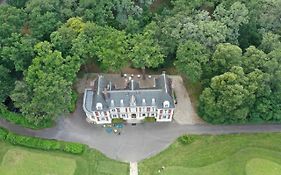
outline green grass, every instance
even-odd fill
[[[58,175],[73,175],[75,171],[76,167],[76,163],[75,159],[59,157],[60,156],[49,155],[45,153],[36,153],[20,149],[16,148],[18,149],[11,149],[5,154],[0,167],[0,174],[3,175],[16,175],[20,174],[25,175],[39,175],[37,174],[43,175],[47,174]]]
[[[242,134],[232,135],[210,136],[193,136],[194,140],[192,143],[184,145],[177,141],[168,148],[159,154],[149,159],[143,161],[139,163],[140,175],[151,175],[156,174],[175,175],[263,175],[280,175],[281,159],[281,133],[268,133],[266,134]],[[163,170],[160,168],[164,166]]]
[[[43,151],[36,149],[32,149],[24,147],[11,145],[11,144],[1,141],[0,142],[0,160],[1,164],[0,169],[0,175],[36,175],[40,174],[41,175],[84,175],[124,175],[129,174],[129,168],[128,164],[109,159],[99,152],[93,149],[88,149],[81,155],[76,155],[72,154],[64,153],[60,151]]]
[[[260,159],[256,158],[249,161],[246,166],[246,174],[249,175],[281,175],[281,165],[276,163],[275,162],[264,159]]]

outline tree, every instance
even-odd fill
[[[253,46],[249,46],[251,47],[247,48],[245,54],[244,52],[243,65],[244,69],[247,73],[255,70],[256,69],[262,70],[263,71],[265,70],[265,66],[268,59],[267,55],[262,51]]]
[[[2,46],[6,43],[6,39],[10,37],[12,33],[21,33],[21,31],[24,25],[24,21],[26,16],[26,14],[22,9],[18,9],[14,7],[7,5],[1,5],[0,8],[0,32],[0,45]]]
[[[31,63],[34,56],[35,55],[34,52],[33,48],[35,43],[36,43],[36,40],[30,36],[25,36],[15,33],[13,33],[9,39],[9,43],[6,44],[2,49],[2,57],[3,57],[12,61],[16,71],[25,71]]]
[[[234,122],[241,121],[245,121],[247,117],[250,110],[249,106],[251,97],[249,91],[245,87],[245,83],[246,79],[242,68],[240,67],[234,67],[231,71],[218,76],[212,78],[210,87],[206,88],[202,93],[200,97],[200,112],[205,120],[210,121],[216,123]]]
[[[207,48],[205,47],[201,44],[195,41],[188,40],[185,44],[179,45],[177,52],[177,58],[175,62],[177,69],[178,70],[188,77],[192,82],[195,82],[201,79],[204,70],[203,66],[209,61],[210,54]]]
[[[72,0],[47,0],[43,1],[39,0],[29,0],[27,4],[26,3],[26,7],[25,11],[29,14],[29,27],[31,31],[32,36],[33,36],[38,39],[49,39],[49,35],[54,31],[55,31],[60,24],[68,19],[74,15],[74,11],[73,11],[76,7],[76,1]]]
[[[130,42],[131,46],[131,50],[129,52],[129,56],[132,61],[133,66],[137,68],[141,68],[143,72],[144,75],[145,73],[145,68],[155,68],[159,66],[160,64],[164,62],[164,56],[162,52],[162,48],[159,45],[152,37],[151,30],[145,30],[145,32],[141,34],[136,34],[133,38],[132,37]],[[145,76],[142,77],[145,78]]]
[[[18,82],[16,87],[12,95],[12,99],[15,101],[15,105],[21,109],[21,110],[29,120],[37,124],[45,120],[52,120],[60,114],[67,111],[69,105],[71,100],[71,86],[76,74],[80,67],[79,61],[79,57],[72,57],[68,56],[65,58],[63,58],[60,52],[52,50],[52,45],[47,42],[40,42],[35,47],[35,51],[37,52],[37,56],[33,59],[32,64],[28,69],[25,75],[23,82]]]
[[[188,40],[192,40],[197,41],[209,48],[214,49],[217,44],[220,43],[225,42],[228,30],[226,25],[218,21],[212,20],[208,12],[204,11],[197,11],[193,12],[180,12],[173,16],[167,18],[163,21],[162,26],[163,24],[162,31],[163,35],[165,35],[170,38],[166,41],[178,44],[186,42]],[[166,44],[169,45],[169,43]]]
[[[102,68],[106,71],[118,71],[125,66],[128,62],[127,49],[128,45],[127,41],[127,37],[124,31],[119,31],[111,27],[107,26],[103,27],[97,25],[93,23],[87,23],[84,28],[83,33],[82,31],[74,42],[72,50],[72,53],[77,55],[84,59],[85,62],[90,59],[95,59],[100,63]]]
[[[23,8],[27,2],[29,0],[6,0],[7,4],[12,5],[10,6],[14,6],[18,8]]]
[[[232,4],[229,10],[225,9],[225,7],[222,3],[216,7],[216,8],[213,15],[214,15],[215,19],[221,22],[227,26],[229,33],[228,31],[227,41],[231,43],[237,44],[238,42],[239,32],[239,28],[243,25],[248,23],[248,10],[245,5],[240,2],[236,2]]]
[[[261,44],[260,44],[259,48],[265,52],[266,53],[268,53],[276,49],[281,48],[280,35],[272,33],[273,32],[267,32],[269,33],[264,33]]]
[[[131,24],[128,22],[132,22],[132,19],[140,21],[141,15],[144,15],[144,11],[151,5],[154,0],[138,0],[134,1],[128,0],[106,0],[100,1],[80,0],[79,4],[78,13],[81,16],[87,21],[92,21],[101,26],[108,25],[114,26],[115,28],[122,29],[126,28],[126,27]]]
[[[258,113],[258,110],[252,110],[260,102],[258,99],[269,95],[271,91],[268,84],[269,80],[269,75],[259,70],[256,70],[248,74],[245,74],[242,67],[238,67],[234,66],[230,71],[218,76],[215,76],[211,81],[210,87],[205,88],[200,97],[200,105],[199,109],[201,114],[205,120],[216,123],[225,123],[240,122],[244,122],[253,118],[254,113]]]
[[[2,101],[3,103],[6,98],[7,97],[9,96],[11,91],[13,90],[14,86],[14,79],[10,74],[10,70],[1,65],[0,66],[0,73],[1,71],[0,76],[0,104]]]
[[[216,49],[213,55],[211,60],[211,64],[208,69],[209,69],[209,73],[207,74],[211,74],[207,76],[211,77],[217,75],[219,75],[228,71],[234,66],[240,66],[242,62],[242,51],[238,46],[227,43],[224,44],[218,44]]]
[[[281,5],[281,1],[279,0],[265,0],[260,3],[260,6],[258,10],[258,14],[257,17],[258,23],[261,27],[261,31],[263,32],[267,32],[271,31],[278,34],[281,34],[281,32],[280,27],[281,29],[280,19],[281,13],[279,8]]]
[[[51,39],[52,44],[54,45],[55,49],[61,51],[65,56],[68,55],[72,55],[71,50],[73,46],[73,42],[84,29],[85,25],[81,18],[77,17],[75,18],[71,18],[63,25],[56,31],[52,33],[50,37]]]

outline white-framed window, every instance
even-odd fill
[[[102,103],[97,103],[96,106],[97,111],[98,110],[102,110]]]
[[[141,115],[144,117],[147,115],[144,113]]]
[[[114,114],[113,113],[112,118],[117,118],[117,116],[118,115]]]
[[[169,101],[164,101],[163,104],[164,108],[168,108],[170,104]]]
[[[99,118],[103,121],[106,119],[103,117]]]

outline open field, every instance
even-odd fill
[[[44,151],[32,149],[16,146],[11,145],[7,143],[0,141],[0,159],[1,163],[0,168],[0,175],[5,175],[67,175],[124,175],[128,174],[129,170],[128,164],[123,163],[112,160],[104,156],[100,153],[94,150],[90,149],[86,150],[86,152],[81,155],[76,155],[64,153],[56,151]]]
[[[194,136],[194,141],[190,144],[184,145],[177,141],[167,149],[161,153],[149,159],[145,160],[139,164],[140,171],[140,175],[162,174],[169,175],[230,175],[234,174],[239,175],[281,175],[281,133],[269,133],[267,134],[241,134],[231,135],[209,136]],[[164,166],[164,170],[160,168]],[[161,173],[158,172],[160,169]]]

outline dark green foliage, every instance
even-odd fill
[[[6,120],[10,122],[27,128],[34,129],[38,129],[47,128],[53,126],[53,122],[50,120],[44,120],[39,123],[36,125],[32,122],[29,121],[26,117],[21,114],[12,112],[7,110],[4,105],[0,105],[0,117],[5,119]]]
[[[12,6],[14,6],[18,8],[21,8],[25,6],[25,4],[30,0],[6,0],[6,3]]]
[[[193,136],[192,136],[185,135],[181,136],[177,139],[181,144],[186,145],[190,144],[195,140]]]
[[[31,148],[46,150],[59,150],[70,153],[77,154],[81,154],[83,153],[85,149],[85,145],[77,143],[65,142],[54,140],[38,138],[39,137],[32,137],[20,135],[10,132],[9,132],[5,140],[12,144],[17,145],[19,145]]]
[[[0,140],[5,140],[8,134],[9,133],[7,129],[0,127]]]
[[[68,108],[68,110],[71,114],[72,113],[75,111],[76,107],[76,105],[78,97],[78,93],[74,90],[72,90],[71,97],[71,102]]]

